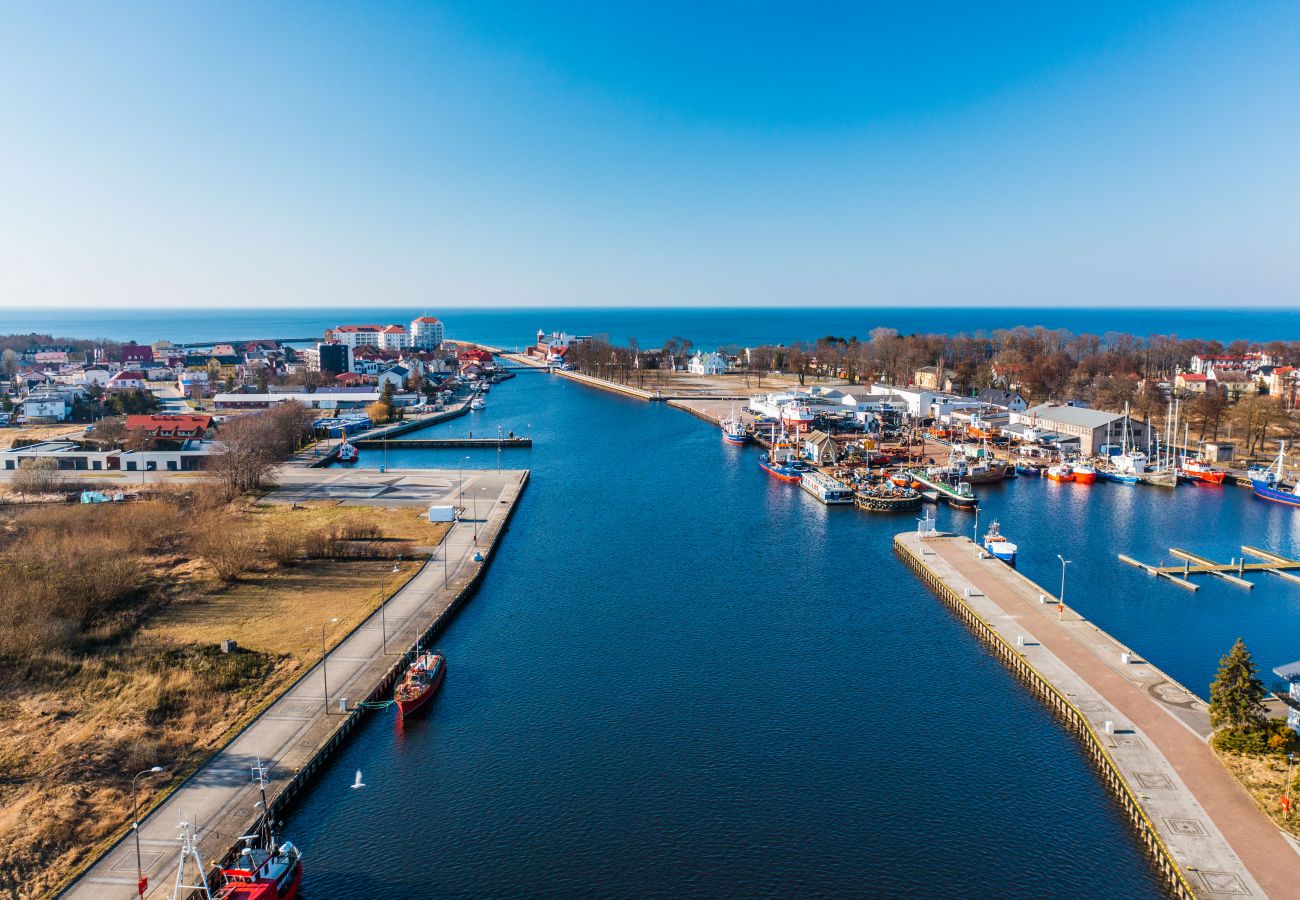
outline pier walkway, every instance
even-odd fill
[[[998,560],[985,557],[968,538],[907,532],[895,537],[895,550],[962,620],[1075,729],[1179,897],[1293,897],[1300,885],[1300,850],[1268,819],[1214,755],[1207,742],[1211,732],[1207,706],[1201,699],[1070,608],[1058,606],[1057,598]]]
[[[249,769],[260,758],[269,769],[268,795],[274,811],[294,796],[366,713],[354,705],[363,699],[384,699],[403,666],[403,654],[420,637],[436,633],[473,590],[527,481],[528,471],[467,471],[462,487],[454,470],[450,473],[424,473],[421,503],[456,502],[463,487],[465,513],[420,571],[379,610],[345,637],[328,654],[325,669],[318,663],[141,821],[140,838],[144,871],[150,883],[146,898],[161,900],[171,893],[179,849],[178,824],[183,820],[200,825],[199,845],[205,861],[219,859],[254,822],[256,795]],[[128,833],[85,871],[61,896],[89,900],[126,900],[137,896],[134,839]],[[477,497],[477,522],[469,512],[471,495]],[[440,497],[430,476],[442,474]],[[349,712],[339,710],[340,699],[348,698]],[[472,559],[481,550],[484,562]],[[353,478],[366,473],[352,470]]]

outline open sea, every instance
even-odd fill
[[[533,342],[538,329],[588,335],[605,335],[618,344],[635,337],[642,346],[659,346],[668,338],[688,338],[698,348],[810,341],[829,335],[866,339],[872,329],[886,326],[904,333],[974,334],[1024,325],[1102,335],[1114,331],[1142,336],[1175,334],[1184,338],[1257,341],[1300,340],[1300,309],[1240,309],[988,308],[796,308],[792,309],[652,308],[463,309],[431,307],[427,308],[309,309],[45,310],[0,308],[0,333],[52,333],[56,336],[151,343],[163,338],[177,343],[275,338],[318,338],[326,328],[348,323],[406,323],[418,315],[433,314],[444,320],[450,338],[509,348]]]
[[[1074,738],[1000,665],[891,552],[891,537],[914,521],[823,506],[795,485],[775,482],[756,466],[757,449],[723,444],[717,429],[687,414],[530,371],[493,389],[487,410],[426,430],[426,435],[495,434],[498,427],[536,438],[533,449],[504,451],[504,466],[532,468],[533,479],[478,593],[438,641],[449,662],[447,679],[427,714],[401,726],[391,712],[378,713],[362,726],[288,815],[284,833],[308,851],[304,897],[439,897],[1162,897],[1167,891]],[[1179,546],[1227,560],[1246,543],[1300,555],[1300,515],[1234,488],[1083,486],[1027,478],[982,488],[982,528],[995,517],[1021,549],[1021,571],[1054,589],[1061,553],[1071,560],[1066,591],[1069,602],[1203,696],[1221,654],[1242,635],[1264,669],[1300,657],[1300,588],[1271,576],[1257,575],[1253,592],[1205,578],[1194,595],[1117,562],[1118,551],[1155,563]],[[387,454],[392,467],[497,466],[496,451],[403,450]],[[970,532],[974,516],[942,508],[939,527]],[[369,786],[362,792],[348,787],[360,767]]]

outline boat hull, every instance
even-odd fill
[[[1252,486],[1254,494],[1258,498],[1294,507],[1300,507],[1300,496],[1293,493],[1255,482]]]
[[[799,483],[802,479],[802,473],[788,467],[772,464],[769,460],[765,453],[764,455],[760,457],[759,464],[769,475],[779,480],[790,483]]]
[[[440,663],[433,673],[431,681],[425,686],[424,690],[409,698],[395,698],[395,702],[398,708],[400,715],[404,718],[423,708],[439,689],[445,673],[445,663]]]
[[[1054,481],[1062,483],[1071,482],[1075,480],[1073,473],[1065,474],[1054,472],[1050,470],[1047,473],[1047,478]]]
[[[725,431],[722,434],[723,440],[728,443],[740,445],[746,444],[748,440],[748,436],[744,434],[732,434]]]
[[[1075,471],[1073,474],[1073,482],[1081,484],[1093,484],[1097,478],[1097,474],[1094,472],[1081,472]]]
[[[1179,476],[1188,481],[1220,486],[1224,483],[1227,474],[1226,471],[1208,471],[1204,472],[1198,471],[1180,470]]]

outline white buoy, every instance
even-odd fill
[[[358,769],[355,774],[355,778],[354,782],[351,786],[352,789],[358,789],[366,787],[362,779],[362,773],[360,769]]]
[[[1017,636],[1017,646],[1024,646],[1025,641],[1024,636]]]
[[[1114,734],[1114,724],[1112,720],[1106,720],[1104,724],[1104,729],[1106,734]]]

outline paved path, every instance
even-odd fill
[[[1023,657],[1070,699],[1108,743],[1108,751],[1198,895],[1217,897],[1265,896],[1279,898],[1300,896],[1300,855],[1294,843],[1265,816],[1214,755],[1206,740],[1211,731],[1206,703],[1144,659],[1068,607],[1062,616],[1052,595],[996,559],[980,559],[978,550],[968,539],[949,536],[925,538],[912,533],[898,538],[960,596],[969,591],[966,602],[1014,647],[1023,638]],[[1106,721],[1113,722],[1113,734],[1105,734]]]
[[[253,819],[255,797],[249,769],[259,757],[270,767],[272,797],[310,759],[347,717],[338,712],[338,699],[362,700],[406,647],[444,611],[484,564],[472,561],[473,552],[495,540],[521,489],[524,471],[487,472],[467,470],[464,484],[465,506],[471,508],[470,495],[478,497],[479,522],[469,516],[454,526],[432,560],[389,600],[382,615],[378,611],[329,652],[324,672],[319,663],[142,822],[141,833],[144,866],[151,885],[150,898],[168,897],[176,866],[178,825],[182,819],[198,823],[210,833],[199,841],[205,859],[223,852]],[[135,857],[133,841],[128,837],[105,854],[64,896],[82,900],[123,900],[135,896]],[[389,656],[382,653],[386,622]],[[366,477],[366,470],[351,470],[350,475]],[[329,690],[327,703],[323,684],[327,675]],[[456,472],[448,480],[454,492]]]

